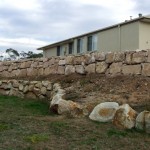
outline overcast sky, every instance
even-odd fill
[[[150,4],[150,0],[0,0],[0,53],[4,51],[9,48],[15,49],[19,51],[35,51],[39,47],[56,42],[78,35],[95,30],[118,23],[128,19],[132,16],[134,18],[138,17],[139,12],[145,15],[150,14],[149,8]]]

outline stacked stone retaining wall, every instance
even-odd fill
[[[137,75],[150,76],[150,50],[144,50],[140,51],[136,51],[116,52],[105,53],[103,52],[92,52],[90,53],[77,56],[69,56],[45,58],[31,59],[22,60],[14,61],[8,61],[0,62],[0,76],[3,77],[11,78],[16,77],[30,77],[47,76],[51,74],[56,74],[67,75],[75,73],[80,74],[88,74],[93,73],[111,75]]]
[[[32,81],[16,80],[1,80],[0,83],[0,95],[17,96],[23,98],[41,99],[50,100],[51,98],[51,97],[55,91],[53,89],[53,83],[52,83],[48,81]]]

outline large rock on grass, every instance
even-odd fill
[[[108,122],[112,121],[113,117],[114,117],[115,113],[119,106],[118,103],[114,102],[104,102],[106,103],[102,103],[96,106],[91,113],[89,117],[91,120],[102,122]]]
[[[135,127],[140,130],[147,131],[145,132],[150,133],[150,111],[143,111],[137,116],[136,121],[136,123]]]
[[[116,112],[113,120],[113,124],[119,128],[124,129],[130,129],[134,127],[135,126],[135,122],[137,114],[135,110],[133,110],[128,104],[124,104],[120,106]]]
[[[50,110],[58,114],[63,115],[67,115],[65,114],[75,117],[83,114],[83,113],[82,109],[80,105],[72,101],[69,101],[62,99],[62,94],[56,94],[53,98],[50,104]]]

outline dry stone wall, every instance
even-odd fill
[[[32,81],[16,80],[1,80],[0,83],[0,95],[17,96],[23,98],[41,99],[43,99],[47,100],[51,99],[51,97],[54,91],[53,90],[53,83],[52,83],[48,81]]]
[[[45,58],[33,59],[14,61],[0,62],[0,76],[9,78],[9,77],[13,78],[14,77],[31,77],[46,76],[52,74],[56,74],[67,75],[75,73],[80,74],[88,74],[93,73],[111,75],[137,75],[150,76],[150,50],[143,50],[141,51],[137,51],[115,52],[106,53],[102,52],[92,52],[87,54],[76,56],[69,56]]]

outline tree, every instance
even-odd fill
[[[26,52],[22,51],[19,53],[17,50],[10,48],[6,50],[6,53],[10,56],[4,59],[5,60],[14,60],[19,59],[34,58],[38,58],[43,57],[43,53],[35,53],[31,51]],[[1,56],[0,59],[2,59]]]
[[[10,48],[6,50],[6,52],[10,57],[11,60],[13,60],[17,59],[20,55],[17,50],[15,50],[11,48]]]
[[[43,57],[43,53],[33,53],[32,51],[28,51],[27,56],[27,58],[38,58]]]

